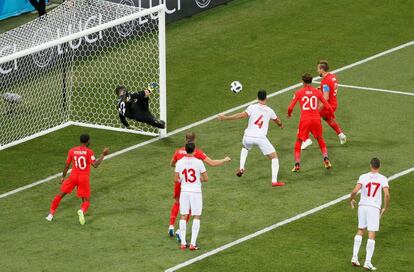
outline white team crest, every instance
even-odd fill
[[[203,8],[205,8],[210,4],[211,0],[195,0],[196,3],[198,7]]]

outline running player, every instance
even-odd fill
[[[175,168],[175,181],[181,183],[180,206],[180,212],[181,216],[179,225],[180,225],[181,250],[185,250],[187,248],[186,237],[186,232],[187,218],[191,210],[194,219],[193,220],[191,240],[189,248],[191,250],[197,250],[199,249],[196,242],[200,227],[200,219],[202,211],[202,197],[201,182],[205,182],[208,181],[208,176],[203,162],[194,157],[195,147],[195,143],[186,143],[185,148],[187,153],[185,157],[178,161]]]
[[[178,215],[179,209],[181,186],[180,182],[174,182],[174,192],[173,196],[175,201],[171,209],[170,218],[170,223],[168,232],[170,237],[174,237],[174,227],[177,215]],[[201,150],[196,148],[194,152],[194,157],[204,162],[210,166],[219,166],[231,161],[230,157],[226,157],[218,160],[214,160],[210,158]],[[188,154],[183,146],[182,148],[176,150],[170,164],[173,167],[175,167],[177,162]],[[196,134],[193,132],[189,132],[185,134],[185,143],[195,143],[196,139]],[[177,240],[179,240],[179,229],[176,233]]]
[[[322,80],[320,84],[320,89],[323,93],[324,97],[330,104],[334,113],[337,108],[337,102],[338,82],[335,74],[329,73],[329,63],[325,60],[320,60],[317,65],[317,71],[320,76]],[[347,140],[346,136],[339,125],[336,121],[334,116],[321,104],[319,106],[319,110],[322,118],[326,121],[328,125],[334,129],[340,141],[340,144],[345,144]],[[310,138],[302,143],[302,149],[305,149],[313,143]]]
[[[328,155],[326,144],[323,138],[320,114],[318,110],[318,102],[321,101],[327,110],[332,112],[332,109],[319,90],[311,86],[312,80],[312,76],[307,73],[302,76],[303,86],[304,87],[296,92],[292,101],[288,108],[288,117],[290,118],[293,110],[297,102],[299,101],[301,110],[301,114],[296,143],[294,149],[295,165],[291,172],[299,172],[300,168],[301,145],[303,141],[309,138],[309,133],[312,133],[315,138],[318,142],[321,152],[322,152],[325,168],[330,169],[331,165]]]
[[[218,120],[234,120],[246,118],[249,118],[247,129],[245,131],[242,143],[243,145],[240,157],[240,167],[236,175],[241,178],[245,171],[245,164],[249,151],[253,146],[257,146],[261,149],[262,153],[268,157],[271,161],[272,175],[272,186],[275,187],[282,186],[286,183],[278,181],[279,162],[276,151],[275,149],[266,136],[268,131],[269,121],[272,120],[282,129],[284,126],[276,114],[270,107],[266,106],[267,98],[267,94],[265,90],[260,90],[257,95],[259,103],[251,105],[243,112],[228,116],[224,115],[219,115]]]
[[[92,150],[88,148],[90,141],[90,137],[86,134],[81,134],[80,139],[81,145],[73,148],[69,150],[65,168],[64,168],[61,180],[61,184],[60,193],[56,195],[51,204],[49,215],[45,219],[51,222],[58,207],[60,202],[65,195],[71,193],[76,186],[77,188],[77,197],[82,198],[81,208],[77,212],[81,226],[85,224],[85,220],[84,215],[88,210],[90,203],[90,165],[96,168],[101,164],[105,156],[109,154],[109,149],[105,148],[99,158],[96,161]],[[65,181],[65,178],[71,164],[72,164],[72,169],[69,177]]]
[[[377,158],[373,158],[370,163],[371,171],[360,176],[356,186],[355,187],[350,196],[350,203],[353,210],[355,206],[355,198],[359,190],[361,190],[361,197],[358,208],[358,231],[354,238],[353,256],[351,260],[352,265],[356,266],[360,266],[358,258],[358,254],[362,241],[365,230],[368,230],[368,239],[366,247],[366,259],[363,267],[368,270],[376,270],[376,269],[371,262],[375,247],[375,239],[376,233],[379,229],[380,219],[389,208],[390,198],[388,179],[379,173],[380,165],[380,160]],[[384,208],[381,209],[382,203],[382,190],[384,193]]]

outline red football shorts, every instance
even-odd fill
[[[312,133],[315,138],[321,137],[322,135],[322,127],[321,120],[319,119],[310,119],[306,120],[301,120],[299,124],[298,135],[297,133],[297,138],[303,140],[301,141],[305,141],[310,138],[309,137],[309,133]]]
[[[181,189],[181,183],[179,182],[175,182],[174,185],[174,192],[173,196],[174,198],[178,198],[180,197]]]
[[[73,190],[76,186],[77,188],[77,197],[85,197],[89,198],[90,196],[90,180],[89,175],[85,174],[74,174],[76,175],[71,175],[65,180],[61,186],[61,192],[63,193],[70,194]]]
[[[335,115],[333,114],[324,107],[320,112],[320,114],[321,118],[326,119],[334,119],[335,117]],[[331,106],[333,110],[333,112],[335,112],[337,107],[331,105]]]

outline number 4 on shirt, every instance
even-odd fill
[[[263,119],[263,115],[259,115],[261,116],[256,120],[254,124],[258,126],[260,128],[262,128],[263,124],[264,123],[262,119]]]

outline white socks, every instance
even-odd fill
[[[375,240],[369,239],[368,239],[366,247],[366,262],[370,264],[371,264],[371,259],[373,255],[375,247]]]
[[[354,240],[353,253],[353,257],[358,257],[359,250],[362,242],[362,236],[360,235],[355,235]]]
[[[200,219],[193,219],[192,232],[191,241],[191,245],[196,246],[196,242],[197,238],[200,228]]]
[[[240,169],[244,169],[245,168],[245,164],[248,154],[249,151],[245,148],[244,147],[241,149],[240,160]]]
[[[276,183],[277,182],[277,178],[279,170],[279,162],[278,158],[276,158],[271,160],[272,172],[272,183]]]
[[[178,235],[180,235],[181,243],[182,245],[186,245],[186,222],[187,224],[186,220],[180,220],[179,223],[180,234]]]

